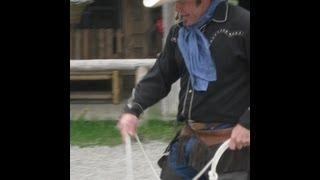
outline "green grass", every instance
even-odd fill
[[[238,5],[239,4],[239,0],[229,0],[228,2],[233,5]]]
[[[104,145],[108,145],[113,146],[118,144],[121,143],[121,138],[119,133],[117,129],[116,128],[116,123],[113,121],[88,121],[80,120],[78,121],[70,121],[70,141],[71,145],[74,145],[82,147],[85,146]]]
[[[175,121],[171,121],[153,120],[148,120],[144,122],[138,127],[138,131],[139,137],[141,137],[150,140],[159,140],[168,141],[173,138],[176,133],[181,125],[176,124]]]
[[[83,147],[92,146],[113,146],[121,144],[121,137],[119,132],[116,126],[116,121],[109,120],[105,121],[87,121],[82,118],[80,120],[76,120],[70,121],[70,141],[71,145]],[[138,134],[141,141],[148,140],[157,140],[168,141],[173,138],[175,134],[181,125],[177,125],[174,121],[148,120],[145,120],[139,125],[138,130]]]

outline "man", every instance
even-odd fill
[[[226,174],[230,180],[250,179],[250,146],[250,35],[250,12],[238,6],[233,6],[222,0],[177,0],[176,5],[176,10],[180,15],[182,21],[171,28],[164,49],[154,65],[148,73],[139,83],[135,89],[134,95],[125,107],[124,112],[119,119],[118,126],[122,135],[135,135],[139,116],[144,110],[157,102],[168,94],[173,83],[180,78],[181,88],[179,95],[179,103],[177,119],[186,123],[185,127],[181,130],[167,148],[168,156],[163,156],[158,163],[162,169],[161,178],[166,180],[177,179],[192,179],[213,156],[218,147],[227,139],[231,138],[229,145],[230,149],[225,152],[220,161],[217,168],[218,174]],[[205,174],[202,179],[208,178]]]

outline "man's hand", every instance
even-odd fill
[[[229,147],[231,150],[240,149],[238,150],[242,149],[242,148],[250,145],[250,130],[247,129],[239,124],[237,124],[233,129],[231,135],[231,139],[229,145]]]
[[[131,136],[135,135],[136,133],[137,126],[138,122],[138,118],[134,115],[129,113],[125,113],[121,115],[119,120],[118,121],[117,127],[119,128],[122,138],[123,142],[124,141],[127,134],[129,134]]]

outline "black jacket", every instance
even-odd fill
[[[200,28],[211,43],[210,49],[216,65],[217,73],[217,80],[209,83],[208,90],[205,92],[194,91],[189,80],[189,75],[178,47],[177,42],[178,31],[182,23],[174,25],[171,29],[166,41],[165,47],[154,65],[143,79],[136,85],[134,96],[124,108],[124,112],[128,112],[138,116],[147,108],[166,96],[169,92],[172,84],[180,78],[180,87],[178,112],[177,119],[181,121],[188,119],[200,122],[220,122],[239,123],[250,129],[250,13],[241,7],[231,5],[226,2],[219,4],[212,20]]]

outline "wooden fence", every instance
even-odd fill
[[[121,71],[128,70],[132,70],[136,72],[136,83],[145,75],[150,67],[155,63],[156,59],[95,59],[89,60],[70,60],[70,80],[111,80],[111,91],[99,92],[70,92],[70,99],[112,99],[113,104],[117,104],[120,102],[121,90],[120,86],[121,82]]]

